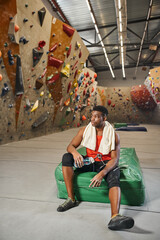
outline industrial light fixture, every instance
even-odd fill
[[[124,79],[125,77],[125,57],[126,47],[124,45],[124,40],[126,32],[126,27],[125,23],[127,15],[126,12],[126,1],[124,0],[115,0],[116,13],[117,17],[118,32],[120,48],[119,49],[121,58],[122,74]],[[122,4],[123,2],[123,6],[122,8]],[[122,17],[123,14],[123,19]]]
[[[104,53],[104,55],[108,65],[113,78],[115,78],[114,71],[113,73],[112,67],[109,61],[105,47],[100,33],[96,22],[95,16],[94,16],[90,2],[90,0],[86,0],[86,1],[91,17],[94,24],[95,29],[99,39],[101,45]]]

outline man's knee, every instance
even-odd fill
[[[67,166],[72,167],[74,163],[73,155],[70,153],[65,153],[62,158],[62,166]]]

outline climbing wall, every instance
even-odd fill
[[[66,84],[66,79],[64,79],[63,86],[63,97],[60,104],[61,107],[59,108],[56,119],[56,123],[63,129],[67,127],[78,127],[84,125],[86,125],[90,120],[90,115],[93,105],[97,103],[97,81],[96,83],[97,74],[91,70],[87,68],[84,68],[80,71],[79,69],[77,75],[75,73],[78,71],[76,70],[74,74],[71,74],[71,77],[68,79]]]
[[[96,87],[96,76],[94,72],[83,68],[89,53],[78,34],[76,30],[50,15],[48,11],[40,0],[26,0],[25,2],[20,0],[11,0],[9,1],[0,1],[1,26],[0,31],[1,36],[0,41],[0,116],[1,123],[0,130],[0,143],[2,144],[6,142],[26,139],[50,133],[68,127],[79,126],[85,124],[88,120],[91,106],[93,105],[89,103],[95,99]]]
[[[153,109],[152,111],[148,108],[147,107],[144,112],[144,109],[145,108],[140,108],[137,104],[132,101],[131,92],[135,91],[138,96],[139,92],[135,87],[129,88],[131,87],[111,88],[106,88],[98,86],[97,89],[97,103],[103,105],[107,107],[109,113],[108,116],[108,120],[113,123],[115,122],[134,123],[152,123],[156,122],[156,123],[160,120],[155,119],[154,113]],[[147,101],[146,102],[142,100],[141,102],[143,102],[142,106],[148,106],[148,96],[150,95],[145,94],[143,97],[143,93],[139,99],[144,99]],[[140,85],[139,88],[141,88]]]
[[[144,83],[146,86],[152,97],[156,103],[160,103],[160,67],[156,67],[156,68],[151,69],[149,73],[149,75],[146,79]]]

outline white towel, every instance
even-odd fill
[[[103,133],[101,142],[99,147],[98,152],[102,153],[104,155],[108,154],[113,150],[115,150],[115,133],[114,129],[111,124],[107,121],[105,121],[105,126],[103,130]],[[92,150],[95,150],[96,148],[96,128],[92,126],[91,121],[86,127],[83,134],[83,138],[81,144],[83,146],[88,148]]]

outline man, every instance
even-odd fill
[[[121,194],[119,177],[120,179],[120,171],[118,167],[119,158],[120,152],[120,141],[119,136],[115,132],[113,128],[110,123],[106,121],[108,112],[106,108],[102,106],[94,106],[91,117],[91,122],[87,126],[80,129],[77,135],[73,138],[71,142],[67,148],[68,153],[64,154],[62,161],[62,167],[63,175],[68,195],[68,199],[61,205],[57,209],[57,211],[62,212],[67,210],[78,205],[75,199],[73,185],[74,173],[73,166],[74,164],[82,170],[80,171],[90,171],[99,172],[91,180],[89,187],[99,187],[103,178],[107,181],[109,189],[109,198],[111,205],[111,219],[107,227],[112,230],[119,230],[132,228],[134,224],[134,220],[130,217],[121,216],[119,213]],[[89,165],[84,166],[83,157],[84,156],[80,155],[76,149],[80,145],[86,146],[87,157],[93,157],[95,162]]]

